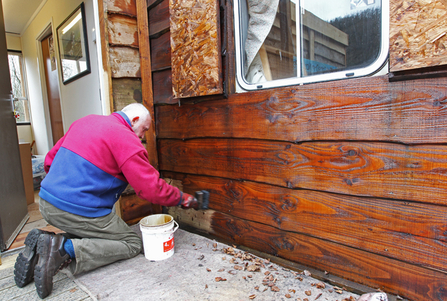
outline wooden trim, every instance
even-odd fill
[[[143,104],[147,107],[152,117],[152,122],[150,130],[146,134],[147,149],[149,156],[149,160],[154,168],[158,169],[158,159],[156,142],[155,121],[153,96],[152,81],[152,75],[151,64],[149,30],[148,25],[147,4],[147,0],[136,0],[138,34],[140,58],[140,64],[142,88]]]
[[[109,101],[109,112],[104,112],[105,114],[114,112],[114,106],[112,90],[112,84],[111,69],[109,61],[109,55],[108,32],[107,15],[104,10],[105,0],[99,0],[98,3],[98,8],[100,28],[101,46],[102,57],[103,73],[102,75],[104,80],[104,90],[105,88],[104,95],[109,99],[104,99],[105,102]]]

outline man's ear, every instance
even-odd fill
[[[139,120],[139,116],[134,117],[131,121],[132,128]]]

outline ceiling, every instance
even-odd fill
[[[47,0],[1,0],[2,2],[4,19],[5,21],[5,31],[8,33],[12,33],[21,35],[32,20],[37,14],[41,8]]]

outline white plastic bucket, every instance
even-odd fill
[[[149,260],[157,261],[166,259],[170,257],[174,254],[174,233],[179,227],[171,215],[163,214],[157,214],[148,216],[140,220],[140,227],[142,234],[143,245],[145,257]]]

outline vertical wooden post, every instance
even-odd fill
[[[102,100],[109,103],[109,111],[104,112],[104,115],[108,115],[114,111],[112,88],[111,68],[110,67],[109,56],[108,29],[106,12],[103,7],[107,7],[107,3],[104,3],[104,0],[98,0],[98,10],[99,16],[101,44],[102,61],[104,73],[100,73],[104,80],[104,94],[108,99]]]
[[[158,170],[158,159],[156,143],[154,106],[153,96],[150,50],[149,29],[148,24],[147,5],[146,0],[136,0],[137,21],[138,31],[141,75],[142,91],[143,103],[149,111],[152,117],[152,124],[150,129],[146,134],[147,148],[150,163]]]

